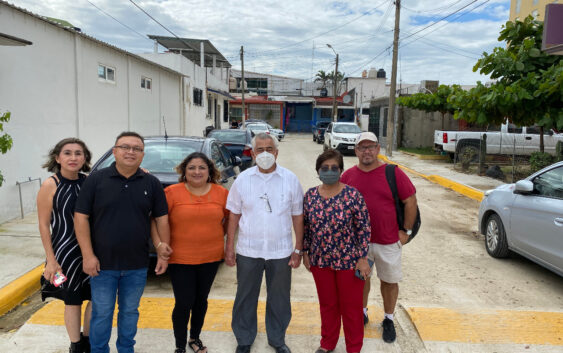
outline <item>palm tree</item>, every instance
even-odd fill
[[[319,70],[316,75],[315,78],[314,82],[319,82],[319,80],[322,84],[322,89],[326,88],[326,86],[327,82],[331,80],[330,76],[323,70]]]
[[[338,70],[336,77],[336,78],[338,85],[337,94],[339,94],[345,74],[343,72],[339,71]],[[333,86],[334,88],[334,70],[327,74],[328,80]]]

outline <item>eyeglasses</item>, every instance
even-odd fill
[[[270,204],[268,195],[265,192],[264,195],[260,196],[260,199],[264,200],[265,202],[266,211],[270,213],[272,213],[272,209]]]
[[[364,152],[369,150],[370,151],[375,151],[378,146],[377,144],[373,145],[363,146],[358,146],[356,147],[359,152]]]
[[[144,150],[142,147],[125,145],[117,145],[113,147],[120,149],[124,152],[142,153]]]
[[[330,167],[328,166],[323,166],[318,169],[321,171],[326,172],[330,170],[331,171],[335,172],[339,172],[340,170],[341,169],[337,166],[334,166],[334,165]]]

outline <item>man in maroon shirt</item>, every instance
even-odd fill
[[[401,253],[402,247],[409,239],[416,216],[417,207],[416,190],[407,175],[398,168],[395,169],[396,181],[399,197],[405,205],[405,219],[404,224],[398,225],[396,215],[395,202],[386,178],[385,169],[386,164],[377,159],[380,149],[377,137],[371,132],[363,132],[357,138],[355,144],[355,153],[358,158],[359,163],[342,174],[341,181],[357,189],[365,199],[369,213],[372,232],[370,242],[368,258],[374,261],[379,280],[385,315],[383,322],[383,341],[390,343],[395,342],[396,334],[393,322],[393,316],[399,292],[398,282],[402,279],[401,262]],[[364,325],[369,321],[367,314],[367,305],[371,282],[367,280],[364,287]]]

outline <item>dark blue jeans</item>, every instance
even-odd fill
[[[116,346],[119,353],[134,353],[135,338],[139,315],[138,306],[147,280],[147,268],[122,271],[112,270],[101,270],[97,276],[90,279],[92,298],[92,313],[90,325],[90,341],[92,353],[109,353],[109,342],[111,335],[113,316],[117,296],[118,308],[117,325],[118,337]]]

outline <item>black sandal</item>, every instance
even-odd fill
[[[188,341],[188,346],[195,352],[193,353],[198,353],[202,351],[207,348],[207,347],[203,345],[202,341],[198,338],[199,339],[195,339],[192,341]],[[191,346],[193,345],[197,346],[198,349],[196,350]]]

